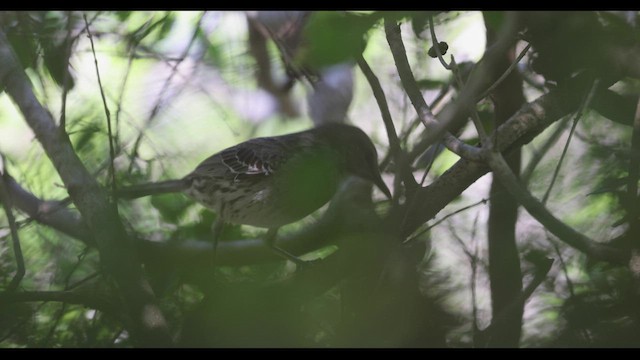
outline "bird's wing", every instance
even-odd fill
[[[250,176],[252,177],[267,176],[277,171],[280,165],[288,159],[295,151],[290,142],[282,141],[277,138],[274,137],[270,138],[260,138],[252,139],[232,147],[225,149],[205,160],[191,173],[195,175],[216,176],[230,176],[239,179],[239,177]]]

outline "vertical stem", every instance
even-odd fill
[[[489,211],[488,229],[489,271],[493,316],[503,313],[508,306],[513,309],[505,320],[497,323],[489,340],[488,346],[509,347],[517,347],[520,339],[522,323],[523,303],[515,303],[522,292],[522,278],[519,254],[516,241],[516,229],[518,204],[498,180],[494,179],[491,185],[490,193],[491,199]],[[510,72],[491,94],[491,98],[494,103],[496,128],[505,122],[523,105],[525,100],[522,90],[522,80],[517,72]],[[495,61],[492,68],[488,69],[491,73],[490,78],[494,78],[505,72],[515,59],[515,47],[511,47]],[[519,174],[521,165],[521,152],[519,149],[506,156],[506,161],[515,175]],[[496,36],[496,29],[487,28],[487,49],[494,44]]]

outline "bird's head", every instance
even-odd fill
[[[368,136],[359,128],[344,124],[332,123],[320,126],[316,129],[321,135],[326,138],[333,148],[341,154],[345,161],[344,165],[347,173],[360,177],[373,183],[391,200],[391,193],[381,177],[378,165],[377,152],[375,147]]]

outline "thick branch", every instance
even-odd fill
[[[508,317],[496,326],[489,342],[489,346],[506,347],[515,347],[519,345],[522,329],[522,317],[525,304],[516,300],[522,290],[522,275],[520,261],[520,252],[517,245],[516,227],[518,218],[518,202],[505,189],[499,179],[493,178],[490,189],[491,197],[487,234],[492,312],[494,316],[511,307]],[[492,76],[504,73],[481,97],[489,94],[494,105],[494,117],[496,126],[504,124],[526,101],[523,94],[522,79],[517,72],[510,72],[525,53],[524,51],[515,59],[515,46],[506,51],[501,57],[494,62],[494,67],[490,69]],[[516,178],[519,174],[521,166],[521,150],[516,148],[505,160]],[[474,108],[473,114],[483,147],[492,143],[487,136]],[[495,39],[495,30],[486,22],[487,36],[487,46],[491,45]]]
[[[116,210],[109,202],[106,193],[86,169],[74,151],[70,142],[63,130],[57,128],[49,112],[43,107],[35,96],[28,80],[4,34],[0,33],[0,84],[17,105],[62,179],[74,203],[80,212],[96,243],[100,252],[101,260],[108,272],[115,280],[128,308],[133,325],[131,329],[133,337],[143,345],[166,346],[171,343],[165,320],[155,302],[153,295],[147,282],[142,275],[142,270],[135,256],[136,252],[121,223]]]
[[[486,165],[461,159],[446,172],[430,185],[415,192],[413,200],[394,210],[393,216],[401,228],[404,237],[412,233],[422,224],[432,218],[443,208],[489,170]],[[526,105],[513,116],[504,124],[499,127],[495,136],[498,151],[509,152],[528,142],[554,122],[566,115],[579,104],[580,99],[574,95],[577,89],[584,85],[581,78],[574,81],[549,93]],[[561,235],[555,234],[565,241],[567,236],[571,245],[600,259],[619,262],[623,259],[623,255],[603,245],[596,243],[571,229],[567,229],[565,224],[554,218],[552,219],[562,228]]]
[[[404,238],[412,233],[421,225],[433,217],[468,187],[489,170],[486,165],[461,159],[429,186],[419,189],[414,195],[415,200],[397,208],[390,215],[400,227]],[[580,99],[572,96],[576,91],[572,88],[559,88],[526,105],[499,128],[496,136],[499,150],[507,152],[528,142],[557,120],[565,116],[579,103]],[[26,212],[38,221],[51,226],[71,236],[88,241],[85,231],[77,215],[66,209],[60,209],[54,212],[40,211],[56,203],[42,201],[20,188],[17,184],[9,182],[8,187],[12,194],[15,206]],[[201,259],[204,265],[212,247],[204,242],[196,242],[176,247],[163,244],[140,241],[139,246],[143,249],[142,254],[146,260],[160,256],[171,263],[183,263]],[[268,260],[272,257],[259,239],[221,243],[219,250],[219,260],[221,264],[236,265]],[[322,239],[330,239],[330,229],[334,227],[333,220],[323,219],[318,223],[300,232],[279,238],[279,245],[295,254],[299,254],[317,248]],[[603,246],[597,245],[598,250]],[[340,218],[339,212],[336,218]]]
[[[354,200],[354,188],[350,187],[340,191],[334,199],[323,217],[318,221],[294,233],[278,235],[278,245],[293,254],[301,255],[330,244],[346,236],[363,222],[353,215],[354,211],[363,212],[352,207],[359,207],[357,198]],[[7,190],[13,201],[13,205],[39,223],[49,226],[67,235],[82,241],[89,246],[95,246],[91,233],[81,219],[78,213],[60,205],[60,201],[44,201],[22,188],[12,177],[5,175]],[[185,265],[196,267],[210,266],[213,251],[212,243],[206,241],[189,241],[175,245],[141,239],[136,239],[142,262],[160,261],[166,264]],[[281,259],[265,245],[263,239],[240,239],[218,244],[217,264],[227,266],[235,266],[272,261]]]

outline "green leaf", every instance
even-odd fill
[[[344,62],[355,57],[364,51],[366,44],[365,35],[380,18],[382,14],[376,13],[365,15],[348,13],[321,11],[313,13],[305,30],[305,35],[308,45],[299,52],[296,58],[297,62],[315,67],[322,67]]]
[[[66,40],[61,43],[56,45],[56,44],[41,42],[43,49],[43,58],[45,67],[55,82],[60,86],[64,86],[65,82],[69,89],[73,88],[75,82],[72,75],[69,70],[69,65],[67,59],[69,40]]]
[[[484,11],[483,14],[484,20],[487,28],[497,31],[501,29],[506,19],[505,13],[502,11]]]
[[[76,132],[79,136],[74,142],[74,149],[78,152],[82,151],[95,137],[95,135],[100,133],[100,129],[97,125],[93,124],[89,124]],[[71,122],[71,119],[67,119],[67,122]]]
[[[132,32],[128,34],[129,39],[131,46],[136,46],[145,38],[160,26],[164,26],[167,21],[173,22],[172,18],[168,12],[163,17],[156,21],[153,21],[153,19],[148,20]]]
[[[164,220],[173,223],[177,223],[180,218],[193,203],[183,196],[176,196],[176,194],[162,194],[162,195],[151,196],[151,204],[157,209]]]
[[[133,13],[130,11],[116,11],[115,14],[120,21],[123,22],[127,20],[130,16]]]

